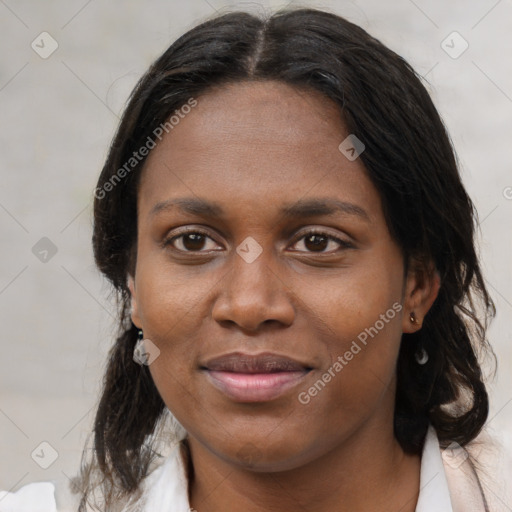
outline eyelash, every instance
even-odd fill
[[[337,242],[341,247],[334,251],[325,252],[321,251],[316,252],[316,254],[332,254],[342,249],[354,248],[354,245],[346,241],[334,236],[320,230],[312,229],[304,233],[302,233],[300,237],[296,239],[295,243],[311,235],[320,235],[326,237],[328,240]],[[208,233],[198,228],[189,228],[178,234],[164,240],[163,245],[167,246],[171,245],[173,249],[183,253],[198,254],[210,251],[189,251],[178,249],[172,246],[174,240],[178,239],[187,234],[199,234],[211,239]],[[311,254],[315,254],[315,251],[306,251]],[[299,252],[305,252],[303,251],[296,251]]]

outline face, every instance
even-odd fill
[[[335,104],[317,93],[300,91],[282,83],[267,82],[226,85],[197,98],[198,103],[163,139],[147,158],[138,193],[138,240],[135,276],[128,281],[132,295],[132,320],[161,352],[148,367],[161,397],[195,442],[227,462],[250,466],[258,471],[294,468],[334,450],[363,428],[392,424],[395,384],[395,367],[402,333],[419,329],[408,320],[411,309],[421,321],[435,297],[413,273],[404,277],[403,257],[386,224],[379,195],[359,158],[349,159],[337,148],[348,135]]]

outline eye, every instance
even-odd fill
[[[349,242],[324,232],[316,230],[310,230],[302,235],[296,243],[304,240],[303,244],[307,251],[307,252],[326,253],[331,253],[336,252],[336,243],[342,249],[353,248],[354,246]],[[334,250],[325,250],[330,246],[334,246]]]
[[[214,250],[215,247],[210,247],[209,249],[203,250],[207,240],[213,241],[206,232],[194,228],[182,232],[164,241],[164,247],[169,245],[178,250],[184,252],[208,252],[208,250]]]
[[[182,252],[208,252],[215,249],[216,245],[210,236],[205,232],[196,228],[190,228],[165,240],[162,245],[166,246],[170,245],[175,249]],[[295,243],[295,245],[302,241],[307,252],[326,253],[330,253],[337,252],[336,245],[341,249],[353,248],[354,246],[349,242],[319,230],[310,230],[302,235]],[[211,245],[208,249],[207,241],[211,241]],[[332,250],[327,250],[330,246]],[[300,249],[299,252],[304,252]]]

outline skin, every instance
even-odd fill
[[[135,276],[129,276],[133,321],[161,351],[149,369],[164,402],[188,432],[194,475],[189,485],[190,503],[198,512],[307,510],[312,511],[414,511],[419,491],[420,457],[405,454],[393,435],[393,412],[396,381],[395,368],[402,332],[416,332],[436,297],[440,286],[438,274],[415,264],[405,277],[402,252],[390,235],[377,190],[367,176],[362,160],[349,161],[337,147],[348,135],[335,104],[316,92],[299,90],[282,83],[269,81],[232,84],[213,89],[199,98],[197,106],[151,151],[141,177],[138,199],[138,240]],[[233,401],[210,384],[199,366],[207,359],[237,350],[254,353],[269,351],[307,363],[313,368],[299,385],[273,401],[253,404]],[[404,306],[307,405],[299,402],[298,394],[309,389],[348,349],[360,333],[377,322],[396,302]],[[358,205],[368,218],[346,212],[286,218],[280,208],[306,199],[326,197]],[[149,213],[158,202],[186,197],[218,202],[224,211],[221,217],[184,213],[175,207]],[[256,240],[263,252],[249,264],[235,250],[249,236]],[[180,234],[183,227],[199,228],[208,235],[201,243],[182,236],[166,246],[162,242]],[[332,240],[314,239],[319,245],[307,243],[307,231],[313,228],[349,243],[347,247]],[[409,316],[413,310],[419,323],[412,323]]]

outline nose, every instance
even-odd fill
[[[214,304],[212,312],[213,319],[222,324],[235,324],[245,331],[256,331],[261,328],[261,324],[271,324],[276,323],[286,327],[293,323],[295,311],[291,298],[293,294],[285,279],[284,275],[277,270],[275,265],[270,266],[271,249],[266,249],[252,262],[245,261],[239,254],[233,252],[233,259],[231,268],[219,284],[220,291]]]

